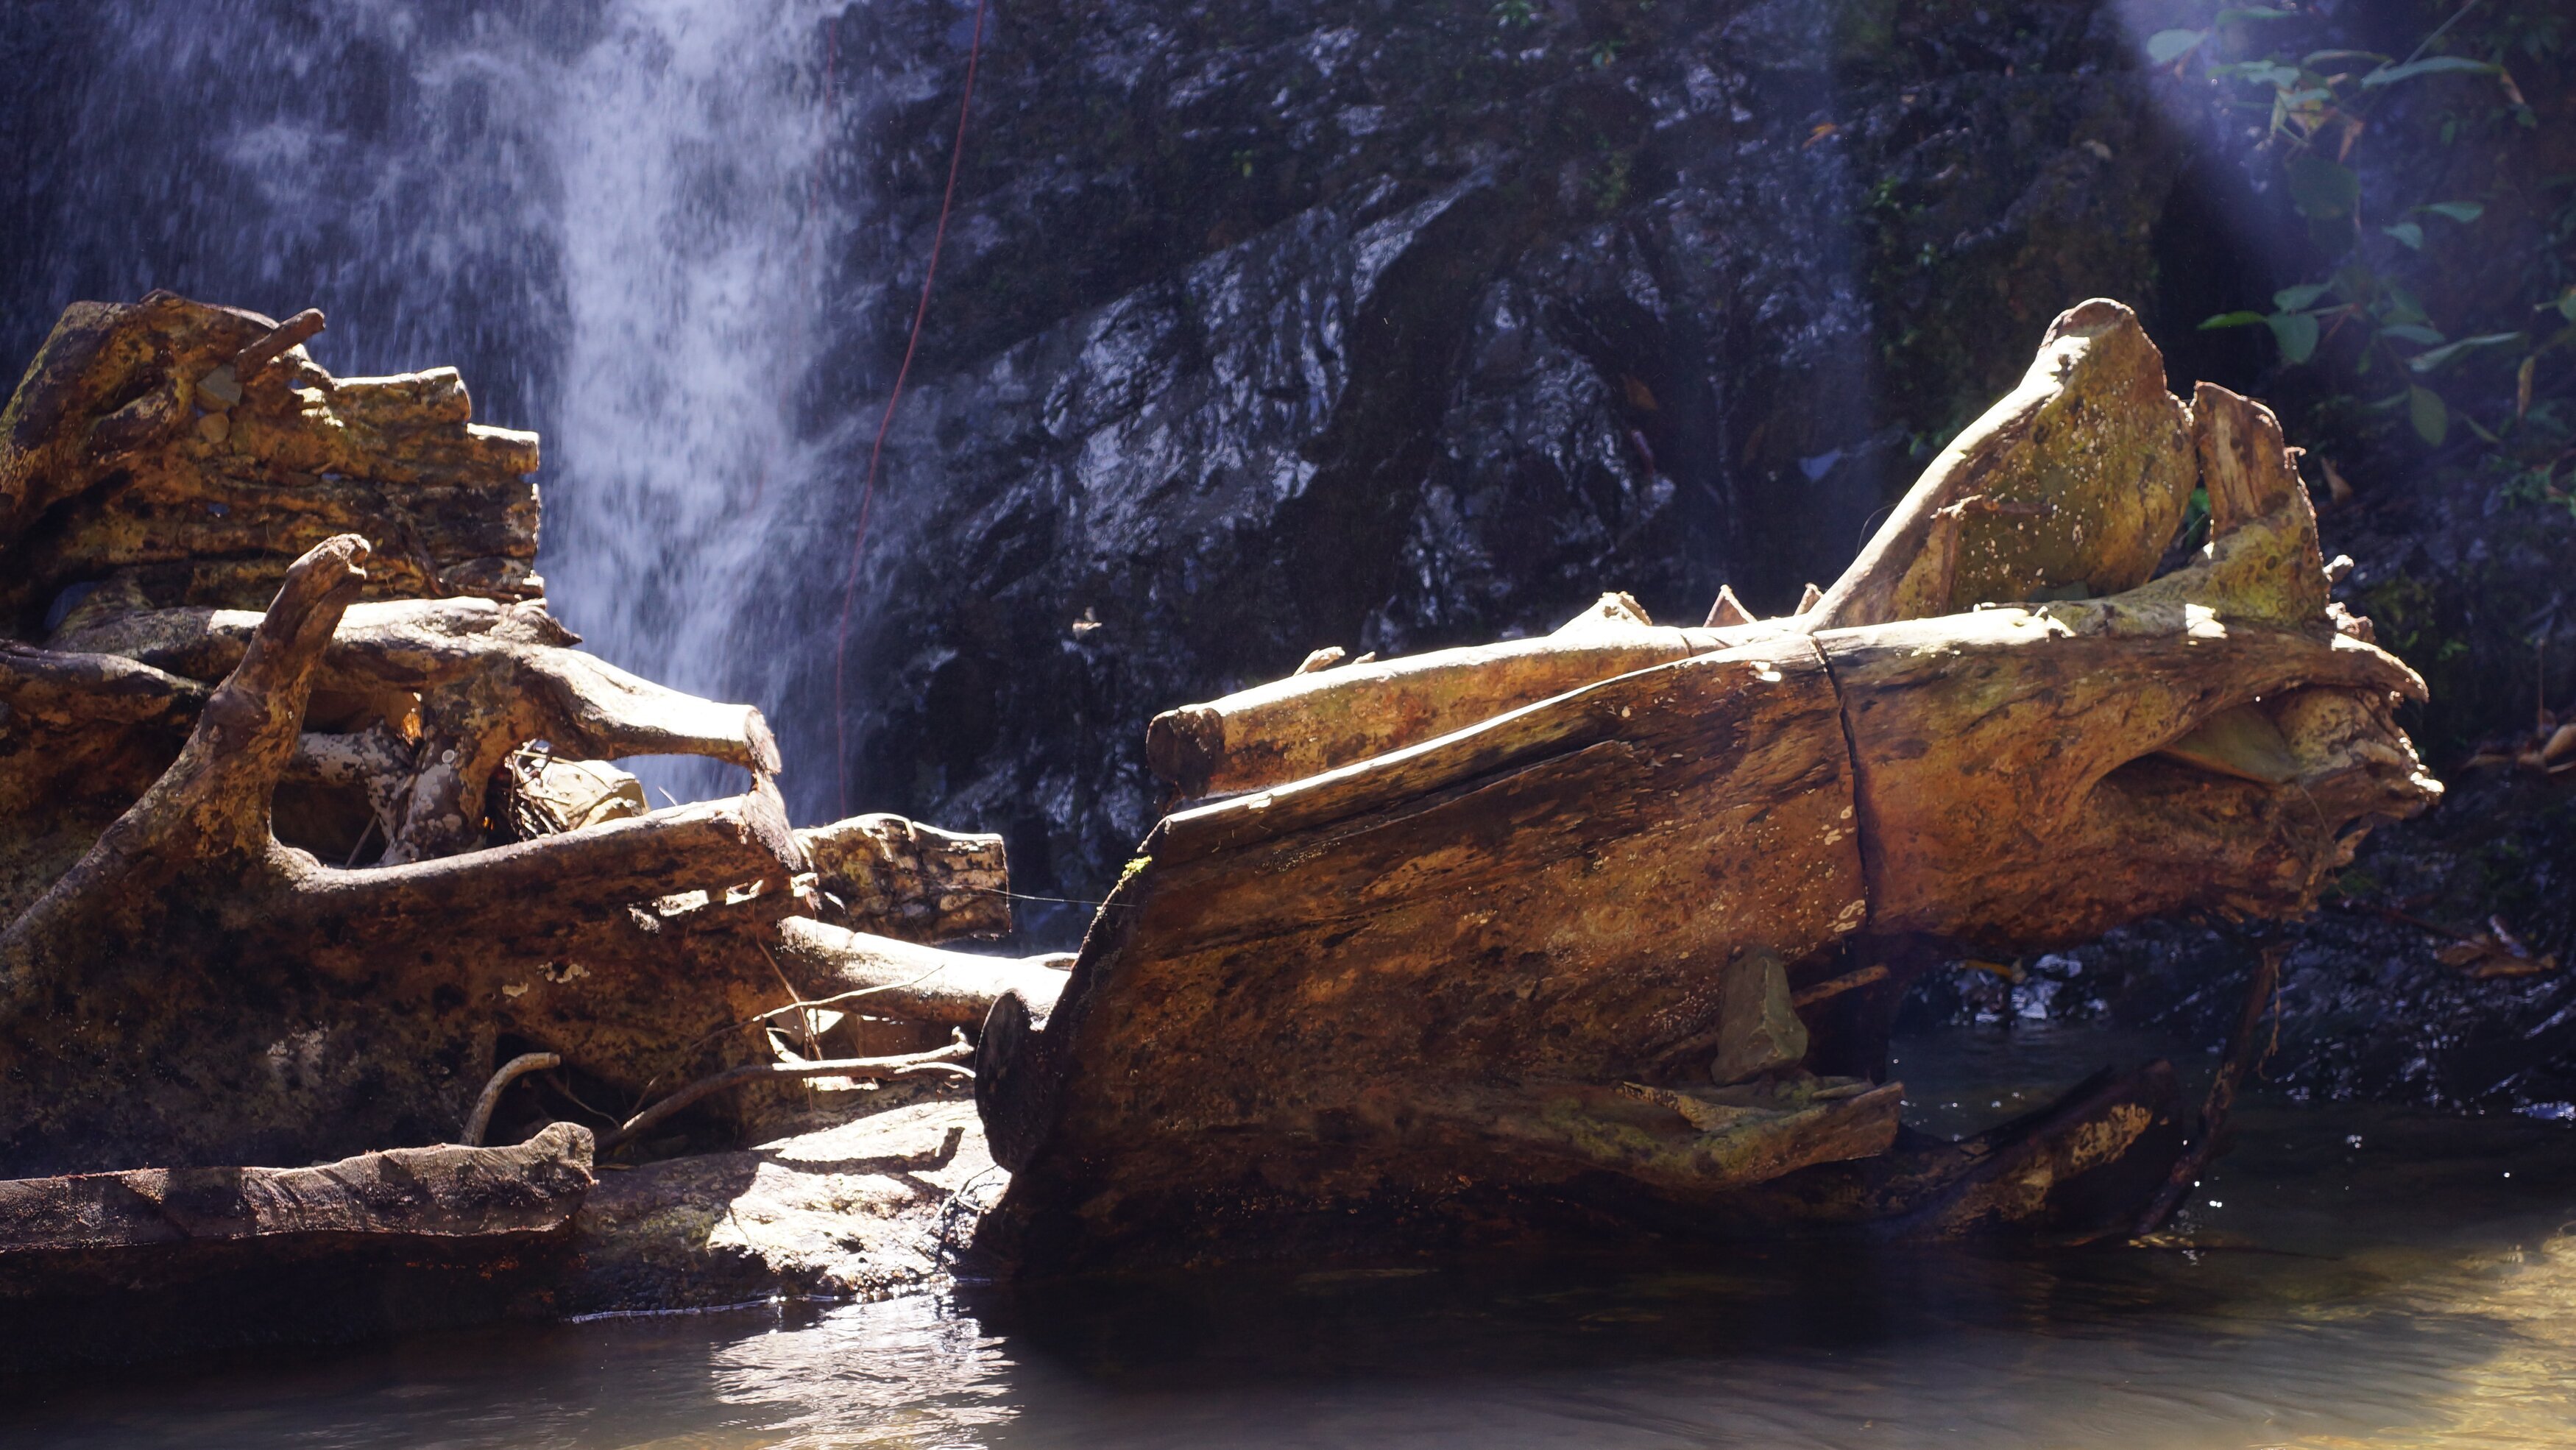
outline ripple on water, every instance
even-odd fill
[[[2576,1129],[2521,1120],[2459,1120],[2360,1107],[2302,1109],[2255,1103],[2241,1119],[2241,1143],[2193,1201],[2195,1251],[2046,1254],[1825,1246],[1711,1254],[1208,1275],[819,1309],[799,1307],[449,1335],[369,1350],[21,1387],[0,1438],[27,1447],[1230,1446],[1928,1447],[2255,1450],[2259,1447],[2561,1447],[2576,1434]],[[2056,1068],[2043,1050],[1979,1100],[2041,1091]]]

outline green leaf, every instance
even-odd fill
[[[2233,311],[2212,316],[2199,324],[2199,330],[2208,330],[2239,327],[2266,323],[2265,314],[2251,311]]]
[[[2555,307],[2564,319],[2570,322],[2576,322],[2576,285],[2571,285],[2555,302]]]
[[[2447,406],[2438,394],[2419,386],[2410,386],[2407,392],[2407,407],[2409,420],[2415,432],[2429,444],[2439,445],[2447,435],[2449,418]]]
[[[2382,87],[2421,75],[2443,73],[2495,73],[2499,66],[2455,56],[2433,56],[2399,65],[2383,67],[2366,74],[2360,82],[2366,88]]]
[[[2426,345],[2440,344],[2446,340],[2440,332],[2427,326],[2408,323],[2401,323],[2383,327],[2384,335],[2400,340]]]
[[[2302,284],[2283,289],[2275,294],[2273,300],[2277,309],[2284,311],[2296,311],[2310,307],[2327,291],[2326,284]]]
[[[2435,213],[2463,224],[2473,223],[2483,215],[2483,205],[2475,202],[2438,202],[2419,206],[2411,210]]]
[[[2412,250],[2420,250],[2424,240],[2423,230],[2419,224],[2410,221],[2393,224],[2382,228],[2383,233]]]
[[[2466,352],[2522,343],[2527,339],[2521,331],[2473,336],[2431,349],[2410,359],[2408,363],[2410,369],[2420,374],[2435,371]]]
[[[2323,62],[2343,60],[2367,60],[2384,66],[2393,58],[2379,53],[2345,49],[2329,49],[2310,53],[2302,59],[2301,66],[2316,70]]]
[[[2291,364],[2303,363],[2313,355],[2319,339],[2319,328],[2315,315],[2303,312],[2287,312],[2264,318],[2281,349],[2284,361]]]
[[[2298,12],[2272,7],[2245,7],[2220,10],[2215,17],[2214,26],[2222,26],[2253,21],[2294,18]]]
[[[2212,75],[2239,79],[2280,88],[2296,84],[2301,73],[2296,68],[2270,61],[2250,61],[2210,67]]]
[[[2316,219],[2331,219],[2350,215],[2359,198],[2359,182],[2356,174],[2342,165],[2313,154],[2305,154],[2292,159],[2286,167],[2289,193],[2294,205],[2301,214]]]
[[[2187,29],[2168,29],[2151,35],[2146,42],[2146,52],[2152,64],[2163,65],[2172,63],[2202,44],[2207,39],[2208,31]]]

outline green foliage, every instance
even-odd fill
[[[2507,67],[2518,56],[2555,63],[2569,26],[2548,7],[2508,7],[2469,38],[2453,32],[2481,3],[2471,0],[2455,8],[2405,57],[2341,48],[2293,51],[2300,28],[2269,22],[2320,19],[2318,13],[2268,9],[2218,9],[2207,28],[2163,30],[2145,42],[2146,58],[2183,76],[2197,62],[2224,112],[2265,118],[2258,131],[2283,193],[2332,269],[2324,277],[2276,292],[2269,311],[2233,310],[2206,319],[2203,328],[2266,327],[2285,366],[2327,368],[2363,399],[2359,413],[2402,425],[2429,446],[2441,446],[2463,427],[2499,459],[2516,458],[2552,430],[2531,419],[2533,363],[2576,338],[2576,326],[2559,326],[2547,336],[2517,328],[2450,337],[2401,278],[2473,263],[2487,207],[2477,200],[2435,196],[2375,217],[2352,160],[2357,148],[2388,142],[2371,117],[2387,96],[2439,76],[2482,83],[2465,95],[2486,101],[2482,115],[2446,112],[2438,124],[2442,145],[2456,141],[2464,125],[2533,127],[2537,121]],[[2449,376],[2482,356],[2521,354],[2521,383],[2512,413],[2479,418],[2451,388]],[[2566,286],[2534,311],[2576,325],[2576,281],[2552,277]],[[2525,468],[2506,492],[2517,499],[2554,486],[2548,477],[2531,484]]]

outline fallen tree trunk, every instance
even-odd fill
[[[1946,953],[2012,954],[2071,944],[2152,913],[2299,914],[2375,822],[2415,814],[2438,795],[2391,713],[2423,683],[2326,601],[2313,517],[2271,414],[2207,384],[2188,408],[2162,391],[2162,362],[2124,307],[2095,301],[2057,320],[2028,379],[1941,458],[1837,587],[1799,615],[1708,630],[1654,630],[1617,596],[1551,639],[1314,672],[1160,718],[1154,762],[1184,795],[1237,790],[1166,815],[1109,899],[1054,1007],[1005,997],[984,1029],[976,1085],[996,1158],[1017,1172],[986,1246],[1037,1272],[1340,1238],[1366,1226],[1492,1213],[1465,1185],[1494,1182],[1574,1208],[1633,1215],[1641,1196],[1707,1225],[1799,1218],[1949,1235],[2018,1222],[2081,1234],[2130,1224],[2184,1141],[2169,1071],[2104,1085],[1965,1154],[1897,1142],[1885,1034],[1910,980]],[[2180,570],[2151,579],[2196,477],[2212,497],[2211,542]],[[1756,1119],[1742,1094],[1800,1106]]]

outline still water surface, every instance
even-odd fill
[[[0,1442],[31,1447],[1467,1446],[2038,1447],[2199,1450],[2217,1447],[2576,1446],[2576,1131],[2563,1124],[2256,1102],[2241,1120],[2241,1141],[2191,1209],[2203,1251],[2053,1254],[1850,1247],[1686,1259],[1623,1257],[1365,1271],[1275,1272],[1088,1287],[1032,1301],[977,1293],[832,1308],[795,1306],[452,1335],[328,1356],[144,1373],[57,1387],[0,1412]],[[1991,1038],[1908,1045],[1907,1078],[1979,1083],[1917,1104],[1925,1121],[1957,1130],[2007,1113],[2106,1054],[2101,1039],[2024,1037],[2005,1052]]]

